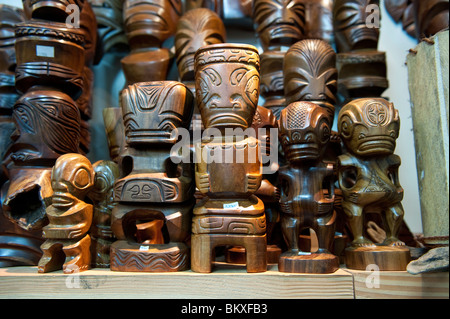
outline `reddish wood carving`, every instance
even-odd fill
[[[222,134],[218,137],[207,136],[195,143],[197,160],[195,175],[197,188],[207,196],[194,207],[194,217],[192,223],[192,238],[191,269],[197,272],[212,272],[214,248],[222,245],[244,246],[246,250],[246,262],[247,272],[259,272],[266,271],[267,261],[266,222],[263,202],[254,195],[261,183],[261,163],[258,156],[259,146],[258,139],[251,137],[238,139],[229,134],[227,129],[246,129],[251,125],[257,106],[259,94],[259,56],[256,48],[249,45],[227,44],[217,44],[203,47],[197,51],[195,58],[196,86],[197,101],[205,129],[215,129]],[[224,158],[229,155],[232,161],[213,161],[212,158]],[[239,153],[242,157],[241,161],[237,160]]]
[[[93,213],[93,206],[84,202],[84,198],[94,184],[94,171],[91,164],[88,159],[81,155],[72,153],[73,154],[65,154],[59,157],[52,170],[52,186],[54,192],[52,196],[52,204],[45,210],[50,223],[43,228],[43,237],[47,239],[41,247],[43,255],[38,264],[38,272],[42,273],[54,271],[62,268],[65,273],[71,273],[86,270],[90,268],[90,237],[87,233],[91,225]]]
[[[171,146],[177,142],[177,137],[172,134],[175,128],[187,128],[191,120],[193,96],[187,87],[178,82],[163,81],[161,82],[144,82],[131,85],[122,91],[120,101],[123,117],[125,137],[125,144],[118,158],[123,178],[116,180],[114,187],[114,201],[116,205],[112,211],[111,228],[117,240],[111,247],[111,269],[121,271],[177,271],[189,269],[189,256],[187,243],[190,233],[191,220],[190,213],[194,204],[193,195],[194,191],[192,165],[188,163],[175,164],[170,158]]]

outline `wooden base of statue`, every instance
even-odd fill
[[[114,271],[135,272],[172,272],[189,270],[189,249],[187,245],[183,243],[178,243],[174,242],[166,244],[160,244],[148,245],[137,243],[131,243],[125,240],[119,240],[111,245],[110,256],[110,269]]]
[[[159,49],[133,52],[121,60],[122,67],[128,85],[140,82],[157,81],[161,81],[166,80],[170,62],[170,54],[168,49],[164,48],[157,48]]]
[[[208,273],[212,272],[213,264],[214,249],[219,246],[228,245],[240,245],[246,248],[246,269],[248,273],[267,272],[267,258],[266,254],[267,246],[266,235],[223,234],[193,234],[191,240],[191,269],[196,272],[203,273]]]
[[[226,249],[225,254],[225,259],[227,263],[240,264],[246,264],[246,251],[244,247],[237,246]],[[277,264],[281,254],[282,250],[276,245],[267,245],[267,264]]]
[[[367,270],[368,265],[375,265],[382,271],[405,271],[408,264],[411,260],[410,250],[406,247],[380,246],[371,246],[367,247],[350,247],[345,250],[345,260],[347,268],[357,270]]]
[[[290,253],[284,253],[280,256],[278,264],[278,268],[280,272],[293,273],[312,273],[323,274],[332,273],[336,272],[339,268],[339,259],[337,256],[327,253],[306,253],[303,255],[293,255]]]
[[[64,273],[68,274],[83,271],[90,269],[90,264],[91,260],[90,249],[91,240],[89,234],[80,239],[47,239],[41,246],[41,250],[43,251],[43,255],[38,264],[38,273],[45,273],[63,269]]]
[[[266,222],[263,202],[253,195],[245,200],[219,200],[206,198],[194,208],[194,217],[192,221],[191,254],[191,269],[196,272],[207,273],[211,272],[213,263],[214,249],[219,246],[241,246],[245,248],[246,254],[246,263],[247,272],[251,273],[267,271],[267,253]]]

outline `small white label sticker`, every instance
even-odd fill
[[[223,204],[223,208],[228,209],[238,208],[239,207],[239,203],[238,202],[235,202],[231,203]]]
[[[139,249],[141,251],[148,251],[149,250],[149,246],[140,246]]]
[[[54,47],[52,46],[50,46],[36,45],[36,56],[45,57],[49,57],[54,58]]]

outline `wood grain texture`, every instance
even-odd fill
[[[395,298],[402,299],[424,299],[449,298],[449,272],[437,273],[432,273],[417,275],[412,275],[405,271],[385,271],[379,273],[379,288],[368,288],[365,282],[373,279],[368,277],[375,273],[368,271],[346,270],[353,275],[355,288],[355,299],[391,299]]]
[[[79,288],[75,288],[77,283],[75,277],[69,277],[60,271],[47,274],[37,274],[36,267],[17,267],[0,269],[0,298],[62,298],[66,297],[75,298],[150,298],[185,298],[196,299],[200,298],[213,299],[217,298],[230,299],[281,299],[316,298],[333,299],[338,298],[353,299],[353,282],[351,273],[340,270],[333,274],[321,275],[285,274],[278,272],[276,265],[270,266],[267,272],[254,274],[247,274],[244,266],[229,265],[222,263],[216,263],[214,272],[210,274],[203,274],[187,271],[168,273],[145,273],[115,272],[104,269],[93,269],[81,273],[79,277]],[[74,288],[68,288],[65,283],[73,278]]]

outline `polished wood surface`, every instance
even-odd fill
[[[238,128],[243,130],[249,128],[253,121],[259,96],[259,55],[255,46],[225,43],[206,46],[198,50],[195,56],[196,95],[202,121],[206,130],[216,129],[220,136],[205,134],[201,140],[194,143],[196,160],[195,173],[196,187],[206,196],[195,206],[192,224],[191,255],[191,269],[196,272],[211,272],[213,268],[215,248],[223,245],[244,246],[246,251],[246,268],[248,272],[256,272],[267,271],[267,258],[266,221],[263,202],[254,195],[261,183],[262,178],[259,154],[259,141],[254,137],[234,134],[232,129]]]
[[[397,247],[399,255],[404,254],[402,246],[405,244],[398,239],[398,234],[403,218],[404,213],[401,201],[403,197],[403,189],[400,184],[398,174],[398,169],[400,165],[400,158],[393,154],[399,132],[400,122],[398,112],[391,103],[383,99],[358,99],[349,103],[340,110],[338,121],[338,129],[347,151],[346,153],[338,157],[338,173],[339,183],[343,196],[342,208],[347,217],[353,238],[350,246],[354,249],[361,247],[375,247],[374,243],[365,236],[364,230],[364,215],[369,211],[381,213],[386,233],[386,240],[378,247],[381,251],[384,247],[388,250],[393,250],[393,256]],[[367,263],[371,262],[370,258],[366,258]],[[398,265],[402,267],[406,264],[402,263]]]
[[[82,155],[70,152],[59,157],[52,170],[52,184],[53,192],[51,205],[47,207],[46,212],[49,224],[43,227],[43,236],[46,240],[41,247],[43,254],[38,265],[38,272],[43,273],[62,269],[66,273],[72,273],[86,270],[90,268],[91,255],[90,250],[91,239],[88,233],[91,226],[93,215],[93,206],[84,202],[84,198],[93,186],[95,173],[92,165],[87,158]]]
[[[171,156],[171,148],[178,141],[173,131],[178,128],[188,128],[191,121],[193,96],[190,90],[180,82],[170,81],[157,81],[132,84],[122,91],[120,101],[125,143],[117,149],[121,152],[116,157],[122,176],[114,182],[114,199],[115,206],[112,211],[111,228],[117,240],[111,247],[111,269],[119,271],[174,271],[185,270],[188,265],[189,252],[185,243],[189,241],[194,188],[193,165],[187,162],[173,163]],[[111,112],[114,128],[119,112]],[[142,245],[149,247],[145,250],[140,249]]]
[[[287,244],[287,251],[280,256],[279,265],[279,270],[289,272],[313,272],[324,273],[336,271],[339,266],[338,258],[331,254],[334,236],[336,214],[333,209],[334,193],[333,166],[322,162],[324,151],[329,141],[331,129],[331,117],[327,110],[311,102],[294,102],[281,112],[279,123],[279,138],[289,165],[279,169],[280,205],[282,211],[281,220],[282,231]],[[318,244],[317,255],[300,251],[299,238],[301,231],[306,228],[311,228],[317,236]]]

